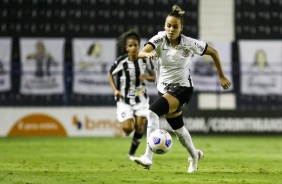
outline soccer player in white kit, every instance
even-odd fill
[[[120,36],[118,42],[122,49],[122,51],[128,54],[121,56],[115,61],[110,70],[108,74],[108,79],[111,86],[113,90],[115,98],[117,102],[117,115],[118,121],[122,123],[122,128],[127,136],[134,131],[132,140],[131,147],[128,154],[128,158],[133,161],[135,153],[141,141],[143,135],[145,123],[147,119],[148,110],[149,106],[149,97],[147,93],[146,83],[145,81],[153,82],[156,80],[154,66],[151,60],[147,58],[143,59],[138,58],[138,54],[140,47],[140,36],[137,32],[133,30],[129,30]],[[118,77],[115,83],[113,76]]]
[[[198,161],[204,156],[202,151],[196,149],[192,141],[190,134],[184,125],[182,114],[181,107],[189,102],[192,96],[193,90],[193,82],[190,73],[189,66],[195,54],[202,55],[210,55],[212,58],[216,66],[222,88],[226,90],[230,87],[231,83],[225,76],[222,70],[220,62],[220,58],[217,51],[206,43],[186,36],[181,33],[183,26],[183,15],[184,13],[179,6],[174,5],[171,12],[167,15],[164,27],[165,31],[160,32],[150,39],[138,55],[141,58],[145,58],[156,59],[158,56],[157,75],[157,88],[159,92],[159,97],[149,108],[148,114],[147,137],[155,130],[159,128],[159,117],[164,115],[167,121],[180,142],[188,152],[190,156],[187,160],[191,163],[188,168],[188,173],[192,173],[196,171],[198,167]],[[152,164],[153,153],[147,145],[145,154],[140,157],[135,157],[135,162],[142,165],[145,169],[149,169]]]

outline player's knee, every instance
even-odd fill
[[[129,120],[124,121],[122,125],[122,127],[123,131],[127,134],[131,134],[129,133],[133,132],[134,128],[134,124],[133,119],[129,119]]]
[[[128,135],[132,133],[133,132],[133,128],[127,127],[123,127],[123,130],[126,135]]]
[[[144,132],[144,123],[143,125],[139,125],[135,127],[135,129],[136,133],[141,134]]]
[[[145,126],[147,119],[146,117],[140,116],[136,116],[135,121],[136,119],[135,124],[135,132],[139,134],[142,134],[144,132]]]
[[[162,97],[161,97],[150,106],[149,110],[153,112],[159,116],[161,116],[168,113],[169,111],[169,104],[166,98]]]
[[[176,130],[182,128],[184,125],[182,114],[179,114],[181,115],[171,118],[166,118],[167,121],[173,130]]]

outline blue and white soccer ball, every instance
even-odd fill
[[[165,130],[161,129],[156,129],[149,135],[147,143],[152,152],[156,153],[157,154],[164,154],[168,152],[171,149],[172,145],[172,138],[170,134],[170,133]]]

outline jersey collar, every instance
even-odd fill
[[[180,34],[180,36],[178,38],[178,44],[176,45],[181,45],[182,43],[182,34]],[[167,36],[168,35],[165,35],[166,43],[167,46],[171,45],[169,40]]]

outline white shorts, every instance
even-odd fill
[[[122,122],[128,119],[133,118],[136,116],[147,117],[147,113],[149,108],[149,100],[148,97],[145,101],[141,101],[140,103],[133,105],[126,104],[125,102],[121,101],[117,102],[117,118],[119,122]]]

